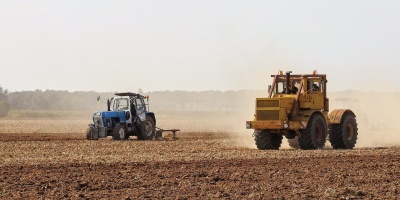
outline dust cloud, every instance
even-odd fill
[[[400,145],[400,138],[399,131],[400,127],[399,118],[400,108],[398,105],[400,101],[400,94],[398,93],[361,92],[351,91],[347,91],[345,92],[337,92],[330,95],[331,110],[338,108],[349,108],[355,113],[358,125],[358,138],[356,147],[387,147]]]
[[[191,112],[191,114],[182,114],[182,112],[172,117],[168,112],[164,115],[158,115],[157,126],[161,127],[164,129],[171,129],[176,128],[180,129],[182,134],[189,133],[203,133],[222,134],[227,137],[226,140],[226,144],[229,146],[237,146],[249,148],[256,148],[253,136],[252,138],[253,130],[251,129],[246,129],[245,122],[253,119],[253,112],[249,113],[237,111],[233,112],[224,111],[224,112],[207,111],[205,112],[198,111],[196,112]]]

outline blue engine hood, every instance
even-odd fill
[[[102,113],[102,117],[105,118],[115,118],[113,117],[125,118],[125,112],[123,111],[103,111]]]
[[[93,113],[93,117],[97,116],[96,115],[96,113],[101,113],[101,117],[104,119],[105,118],[120,118],[120,122],[125,121],[125,112],[123,111],[97,111]]]

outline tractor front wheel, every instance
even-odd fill
[[[322,149],[325,145],[327,133],[327,127],[325,119],[321,114],[316,114],[312,115],[308,122],[307,127],[307,128],[301,131],[301,135],[298,139],[300,148],[303,149]]]
[[[117,123],[114,128],[113,131],[113,132],[112,136],[114,140],[124,140],[128,139],[128,135],[127,130],[125,126],[125,125]]]
[[[257,129],[254,133],[255,141],[257,148],[261,150],[278,150],[280,147],[282,142],[283,136],[279,134],[274,134],[270,132],[267,130],[263,130],[259,131]]]
[[[143,140],[152,140],[155,136],[155,134],[156,130],[154,121],[152,117],[148,116],[146,116],[146,121],[143,121],[141,125],[141,130],[139,134],[138,135],[138,139]]]
[[[97,139],[99,138],[94,138],[92,135],[93,127],[91,126],[89,126],[86,131],[86,138],[89,140]]]

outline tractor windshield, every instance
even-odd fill
[[[112,108],[114,111],[121,110],[127,110],[129,107],[129,99],[123,98],[119,99],[114,99],[112,103]]]

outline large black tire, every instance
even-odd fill
[[[124,140],[128,139],[129,136],[128,135],[127,130],[125,126],[125,125],[117,123],[114,128],[113,131],[112,136],[114,140]]]
[[[273,146],[275,147],[273,148],[277,150],[281,147],[283,136],[284,135],[277,134],[271,134]]]
[[[282,141],[283,136],[279,134],[273,134],[268,131],[269,130],[265,130],[257,131],[257,129],[254,133],[255,141],[257,148],[261,150],[277,150],[280,148]]]
[[[358,129],[356,120],[354,115],[350,114],[345,114],[342,118],[340,124],[334,124],[332,125],[332,129],[329,138],[330,138],[330,142],[333,148],[336,149],[353,149],[357,141],[358,135]]]
[[[300,148],[298,140],[298,137],[297,137],[293,139],[289,139],[287,140],[290,147],[297,149],[301,149]]]
[[[301,149],[306,149],[304,150],[313,149],[322,149],[325,145],[327,133],[327,127],[325,119],[321,114],[313,114],[309,120],[307,126],[307,128],[303,130],[300,130],[301,135],[298,139],[299,145]]]
[[[152,140],[155,136],[155,134],[156,130],[154,121],[152,117],[150,116],[146,116],[146,121],[142,122],[141,126],[141,130],[139,134],[138,135],[138,139],[141,140]]]

